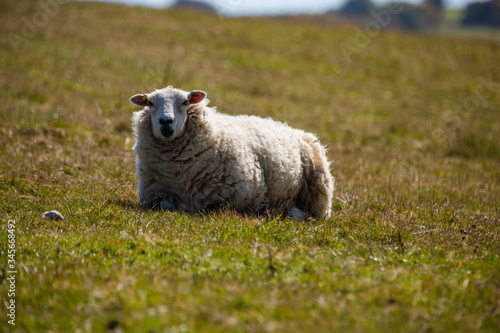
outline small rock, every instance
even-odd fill
[[[43,213],[43,217],[44,219],[53,220],[64,220],[64,217],[59,211],[55,210],[51,210],[53,211],[50,211]]]

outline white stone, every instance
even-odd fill
[[[64,217],[59,211],[55,210],[51,210],[53,211],[50,211],[43,213],[43,217],[44,219],[53,220],[64,220]]]

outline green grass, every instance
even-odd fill
[[[449,332],[497,332],[500,326],[500,87],[500,44],[494,41],[384,33],[377,35],[348,62],[338,45],[353,38],[357,30],[343,24],[323,26],[290,20],[230,19],[183,11],[156,10],[92,3],[71,2],[62,6],[16,51],[9,42],[8,33],[22,34],[23,27],[41,11],[37,2],[4,1],[0,6],[0,119],[0,209],[2,213],[0,300],[8,301],[7,264],[8,219],[16,220],[16,326],[8,325],[5,305],[0,306],[0,331],[102,332],[110,329],[136,332]],[[346,203],[336,202],[332,219],[297,222],[279,218],[260,218],[223,210],[205,216],[140,210],[136,205],[134,164],[130,120],[134,108],[128,101],[129,96],[171,84],[184,89],[203,89],[222,113],[268,116],[316,133],[328,146],[337,188],[335,195]],[[65,215],[65,221],[43,221],[41,213],[55,208]],[[483,96],[480,101],[474,96],[477,88]],[[483,80],[494,82],[488,91]]]

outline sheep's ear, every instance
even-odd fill
[[[193,90],[195,91],[191,91],[188,96],[189,102],[191,104],[196,104],[202,101],[208,95],[204,92],[199,90]]]
[[[138,106],[142,106],[143,107],[152,105],[148,98],[149,97],[145,94],[138,94],[133,96],[129,99],[130,101],[130,102]]]

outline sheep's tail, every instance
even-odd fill
[[[305,183],[300,192],[298,206],[318,218],[325,217],[329,217],[331,213],[332,198],[334,187],[334,180],[330,172],[330,162],[327,160],[325,147],[321,145],[316,136],[310,133],[304,133],[302,137],[305,147],[303,154],[303,162]]]

